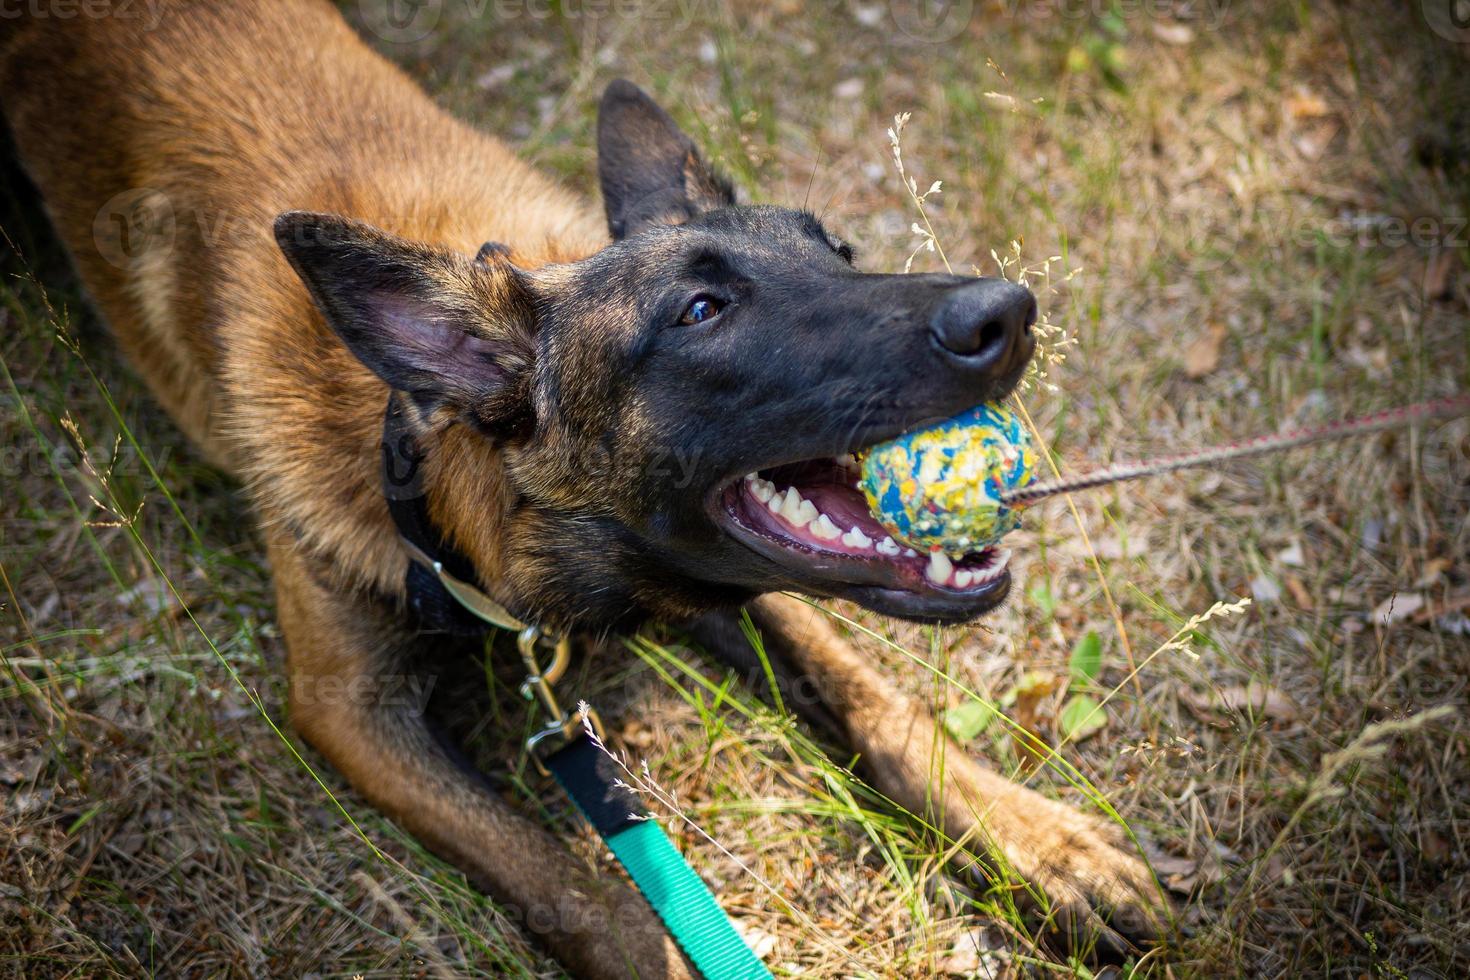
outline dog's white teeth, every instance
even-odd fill
[[[805,527],[813,521],[819,513],[814,505],[804,499],[796,488],[790,486],[781,500],[779,511],[780,516],[793,526],[799,528]]]
[[[909,558],[913,558],[917,557],[918,553],[914,549],[910,548],[906,548],[903,553],[904,557]]]
[[[762,478],[747,476],[747,480],[749,484],[751,494],[761,503],[768,504],[776,493],[774,484]]]
[[[772,496],[765,502],[768,509],[771,513],[779,515],[781,513],[784,501],[784,494],[776,493],[773,488]]]
[[[773,499],[772,506],[779,515],[791,523],[795,523],[796,515],[802,498],[797,490],[793,487],[789,487],[784,493]]]
[[[1000,549],[993,553],[987,565],[983,568],[974,571],[971,580],[972,585],[981,585],[999,579],[1003,573],[1011,556],[1011,551],[1007,549]]]
[[[835,540],[842,535],[841,530],[830,519],[826,514],[821,514],[810,524],[808,530],[819,539],[829,541]]]
[[[841,536],[841,543],[850,548],[865,549],[872,547],[873,541],[859,527],[854,526],[851,530]]]
[[[948,583],[953,571],[953,565],[949,557],[941,551],[930,552],[929,563],[926,569],[926,576],[933,584],[942,586]]]
[[[957,587],[962,589],[968,587],[971,583],[974,576],[970,571],[961,569],[954,572],[953,579],[953,584]]]
[[[875,546],[878,553],[888,557],[896,557],[903,551],[891,536],[885,538]]]

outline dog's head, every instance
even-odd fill
[[[607,625],[645,614],[688,615],[774,589],[848,598],[879,612],[930,621],[968,621],[998,604],[1010,587],[1002,553],[990,550],[939,563],[888,541],[853,485],[851,453],[1013,390],[1032,354],[1036,303],[1028,290],[1004,281],[953,276],[864,274],[855,269],[851,250],[805,210],[740,205],[669,116],[633,85],[615,81],[603,97],[598,127],[599,169],[612,243],[581,261],[523,270],[493,247],[473,258],[406,242],[343,219],[292,212],[277,221],[278,239],[338,335],[366,365],[413,401],[429,447],[433,515],[452,541],[476,562],[489,588],[513,606],[552,621]]]

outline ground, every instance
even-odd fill
[[[810,207],[857,248],[863,269],[901,270],[926,224],[894,170],[886,129],[905,111],[904,160],[919,190],[944,182],[923,204],[945,259],[993,275],[1016,240],[1029,266],[1056,255],[1042,302],[1075,343],[1024,400],[1065,471],[1370,410],[1469,388],[1470,45],[1451,25],[1453,4],[958,3],[943,17],[925,3],[483,3],[443,0],[391,21],[375,2],[344,4],[347,15],[450,110],[516,144],[528,158],[594,199],[593,106],[604,82],[623,75],[654,91],[751,199]],[[1470,730],[1465,725],[1470,654],[1470,425],[1463,418],[1079,497],[1039,509],[1016,540],[1017,597],[979,627],[936,631],[899,626],[841,606],[858,643],[903,686],[933,702],[972,751],[1048,793],[1094,808],[1099,798],[1144,837],[1187,929],[1126,966],[1138,975],[1453,977],[1470,973]],[[109,345],[19,184],[7,179],[0,343],[4,482],[0,564],[0,973],[11,975],[561,976],[488,901],[363,804],[287,727],[268,573],[240,491],[188,446]],[[647,766],[686,820],[659,804],[678,842],[779,976],[1087,975],[1088,968],[1037,945],[1006,891],[945,868],[942,845],[866,790],[845,768],[852,760],[748,694],[669,632],[654,631],[586,658],[567,683],[601,706],[614,746]],[[528,716],[504,645],[447,689],[480,698],[475,747],[510,799],[553,824],[593,861],[604,858],[516,746]],[[1037,763],[1011,725],[1059,747],[1059,762]],[[941,268],[940,251],[919,251],[915,269]]]

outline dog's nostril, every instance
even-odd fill
[[[981,353],[991,346],[1005,343],[1006,328],[1003,323],[997,320],[990,320],[983,324],[977,334],[973,350],[959,350],[955,352],[970,355],[975,355]]]
[[[1031,326],[1036,322],[1037,310],[1035,299],[1024,287],[1000,280],[979,280],[952,291],[936,312],[931,323],[934,337],[948,354],[964,358],[967,367],[971,369],[993,368],[999,371],[1010,371],[1014,358],[1031,343]]]

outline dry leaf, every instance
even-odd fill
[[[1448,559],[1440,557],[1428,560],[1422,565],[1419,579],[1415,583],[1416,587],[1424,588],[1435,584],[1446,571],[1451,567],[1452,562]]]
[[[1306,563],[1302,545],[1298,542],[1276,553],[1275,560],[1283,565],[1294,567],[1305,567]]]
[[[1299,577],[1295,575],[1287,575],[1284,580],[1288,591],[1290,592],[1295,603],[1299,608],[1305,611],[1312,611],[1315,605],[1310,592]]]
[[[1296,93],[1286,98],[1283,103],[1288,116],[1294,119],[1319,118],[1329,114],[1331,110],[1321,97],[1304,89],[1298,89]]]
[[[1386,599],[1375,608],[1370,615],[1371,622],[1380,626],[1386,626],[1406,619],[1425,606],[1425,597],[1416,593],[1395,593]]]
[[[1188,894],[1203,886],[1215,884],[1224,879],[1230,865],[1240,863],[1239,857],[1226,846],[1215,844],[1206,854],[1197,860],[1170,855],[1150,855],[1149,863],[1165,886],[1176,893]]]
[[[1452,292],[1453,276],[1458,258],[1453,249],[1443,249],[1427,263],[1424,278],[1424,294],[1427,299],[1434,300],[1450,299]]]
[[[1229,331],[1220,323],[1211,323],[1205,333],[1187,347],[1183,356],[1184,369],[1187,377],[1193,380],[1197,380],[1213,372],[1219,365],[1222,344]]]
[[[1428,623],[1439,619],[1444,616],[1462,612],[1470,607],[1470,588],[1450,593],[1443,601],[1431,604],[1420,610],[1413,616],[1413,620],[1418,623]]]
[[[1255,717],[1282,722],[1295,720],[1301,711],[1290,698],[1278,689],[1258,681],[1252,681],[1244,686],[1238,685],[1213,690],[1205,694],[1200,694],[1190,689],[1181,691],[1181,698],[1191,707],[1199,711],[1225,711],[1250,714]]]
[[[1152,26],[1152,31],[1155,37],[1164,42],[1180,46],[1187,45],[1193,41],[1195,36],[1194,31],[1188,26],[1184,24],[1155,21]]]
[[[731,921],[741,938],[758,959],[765,961],[774,955],[778,946],[778,937],[755,923],[744,918],[732,917]]]
[[[954,976],[974,976],[988,978],[1000,976],[1009,957],[1005,949],[991,940],[987,930],[982,927],[960,934],[947,953],[935,963],[938,973]]]
[[[1260,575],[1250,581],[1250,589],[1254,600],[1259,603],[1270,603],[1278,601],[1282,595],[1280,587],[1269,576]]]

